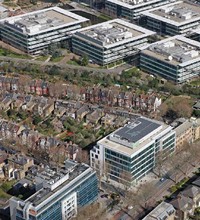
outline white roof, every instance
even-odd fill
[[[149,30],[136,25],[128,22],[121,19],[114,19],[109,21],[94,25],[84,28],[73,31],[74,35],[79,35],[80,32],[82,38],[84,38],[84,36],[87,36],[87,39],[90,38],[92,39],[93,37],[88,35],[87,32],[92,31],[94,31],[94,29],[104,29],[105,27],[114,26],[118,25],[122,27],[127,28],[127,32],[132,33],[132,35],[128,35],[130,36],[126,38],[116,42],[107,44],[102,42],[99,38],[97,41],[102,44],[103,47],[107,48],[111,48],[115,46],[122,45],[129,42],[138,40],[151,35],[156,34],[155,32]],[[124,31],[123,31],[124,33],[126,32]]]
[[[121,6],[129,9],[136,9],[136,8],[149,5],[153,3],[158,3],[164,1],[162,0],[151,0],[135,4],[131,4],[130,2],[128,3],[124,2],[121,0],[107,0],[105,1],[110,2]]]
[[[192,22],[199,21],[200,21],[200,7],[197,5],[192,5],[192,3],[180,1],[179,1],[169,4],[145,11],[141,12],[141,14],[151,18],[156,19],[162,21],[171,25],[178,26],[176,27],[181,26]],[[196,8],[196,11],[198,16],[192,16],[191,18],[187,19],[180,20],[178,19],[173,19],[173,16],[167,16],[168,14],[163,12],[162,15],[162,16],[157,13],[155,12],[157,12],[161,9],[165,10],[166,9],[171,7],[172,8],[175,6],[182,6],[184,4],[183,10],[184,9],[189,12],[189,6],[193,7],[191,8]],[[188,5],[188,8],[184,6]],[[184,17],[184,14],[183,15]]]
[[[32,27],[35,28],[31,30],[31,26],[29,27],[31,31],[30,32],[24,31],[24,34],[30,35],[39,34],[47,31],[55,30],[59,28],[66,27],[73,25],[79,24],[86,21],[90,20],[83,17],[82,17],[71,12],[58,7],[51,7],[49,8],[40,10],[28,13],[21,15],[19,15],[3,19],[0,20],[0,23],[4,23],[7,22],[12,26],[13,24],[13,30],[14,28],[17,32],[17,29],[15,29],[17,23],[24,23],[26,22],[26,18],[43,14],[52,12],[52,16],[51,18],[49,14],[48,16],[52,19],[53,22],[56,19],[60,18],[64,22],[57,23],[59,24],[53,27],[46,28],[39,30],[38,29],[36,26],[36,25]],[[41,23],[43,22],[42,19],[40,19]],[[39,23],[38,26],[40,25]]]

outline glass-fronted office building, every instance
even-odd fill
[[[179,35],[171,37],[161,41],[154,43],[148,47],[143,49],[140,54],[140,68],[145,71],[151,74],[157,75],[177,83],[182,83],[186,82],[199,75],[200,67],[200,43],[198,42]]]
[[[168,35],[172,36],[180,34],[187,34],[199,26],[200,22],[200,8],[199,4],[189,3],[191,2],[176,1],[178,2],[173,3],[160,7],[142,12],[143,22],[147,28],[148,28],[162,35]]]
[[[96,146],[92,149],[90,153],[91,161],[91,166],[98,171],[100,175],[105,176],[112,181],[124,184],[125,183],[131,185],[135,184],[151,170],[152,170],[155,165],[156,156],[158,152],[162,151],[168,156],[174,153],[175,149],[175,141],[176,137],[175,133],[172,129],[172,127],[166,125],[160,122],[141,117],[138,117],[135,121],[128,124],[109,135],[98,142]]]
[[[42,175],[38,175],[36,179],[36,184],[38,183],[40,187],[37,192],[27,199],[28,200],[23,201],[14,197],[10,199],[10,206],[11,220],[67,220],[76,215],[78,211],[78,208],[92,203],[97,199],[98,191],[98,184],[96,174],[89,166],[81,164],[71,170],[72,172],[61,178],[56,182],[52,183],[54,178],[52,178],[51,182],[42,182],[42,187],[40,186],[41,180],[45,176],[52,174],[52,171],[46,171]]]
[[[72,50],[75,54],[82,55],[87,55],[93,62],[103,66],[112,63],[120,61],[124,59],[130,58],[138,55],[139,51],[139,48],[146,45],[148,40],[148,37],[156,33],[148,30],[132,24],[120,19],[115,19],[110,21],[88,27],[79,30],[74,33],[72,37]]]
[[[147,1],[135,0],[105,0],[105,9],[106,13],[107,13],[112,16],[112,15],[121,18],[125,18],[131,21],[139,19],[141,17],[141,13],[144,11],[154,8],[164,5],[169,4],[169,3],[175,1],[173,0],[151,0]]]
[[[1,40],[19,49],[24,52],[32,55],[39,54],[51,44],[55,44],[59,42],[66,41],[71,37],[71,32],[80,28],[81,28],[84,23],[89,20],[73,13],[58,7],[52,7],[45,9],[41,10],[32,12],[25,14],[11,17],[0,20],[0,34]]]

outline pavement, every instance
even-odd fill
[[[155,183],[156,190],[154,191],[156,192],[153,197],[149,199],[148,204],[150,207],[154,207],[158,201],[164,200],[166,196],[171,194],[169,190],[174,184],[175,186],[175,178],[177,183],[178,182],[182,180],[185,176],[186,175],[182,173],[184,172],[179,171],[177,174],[173,172],[170,172],[165,175],[169,177],[167,178],[165,178],[165,180],[161,182],[159,178]],[[127,210],[127,212],[125,212],[122,210],[121,210],[112,218],[110,219],[115,220],[137,220],[144,216],[145,214],[144,210],[138,210],[138,214],[136,217],[135,212],[135,210]],[[187,176],[188,178],[192,178],[194,176],[194,172],[196,171],[198,166],[196,167],[195,167],[191,165]]]
[[[74,70],[81,70],[81,71],[85,70],[91,72],[110,74],[119,74],[124,70],[128,69],[129,68],[133,66],[127,64],[117,67],[114,69],[104,69],[96,68],[81,66],[77,66],[69,64],[63,63],[47,62],[35,60],[28,59],[16,58],[10,57],[0,56],[0,60],[2,61],[9,62],[9,61],[13,62],[17,62],[23,64],[35,64],[45,66],[56,66],[64,68],[66,68]]]

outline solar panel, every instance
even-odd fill
[[[120,139],[124,139],[130,142],[134,143],[138,141],[156,129],[161,126],[161,125],[157,123],[150,120],[149,120],[142,118],[138,118],[137,120],[132,123],[125,126],[117,131],[116,131],[114,135],[116,135],[120,137]]]

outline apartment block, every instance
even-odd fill
[[[157,75],[177,83],[182,83],[186,82],[199,75],[200,65],[200,43],[196,41],[192,40],[180,35],[176,35],[178,36],[171,37],[157,42],[152,44],[148,47],[142,49],[140,56],[140,68],[148,73]]]
[[[82,27],[81,25],[89,20],[85,18],[63,9],[56,7],[49,8],[20,15],[7,18],[0,20],[0,33],[1,40],[29,54],[33,54],[33,55],[41,53],[44,49],[48,47],[50,44],[68,40],[71,36],[71,32]]]
[[[165,124],[161,122],[152,120],[144,117],[136,116],[134,120],[133,118],[129,123],[110,134],[97,142],[97,145],[90,151],[91,165],[102,177],[114,182],[119,183],[131,185],[135,184],[150,171],[152,170],[155,165],[156,154],[161,151],[167,155],[171,155],[175,150],[176,135],[172,127]]]
[[[132,57],[138,54],[139,48],[147,44],[148,39],[147,38],[155,33],[136,25],[130,23],[120,19],[115,19],[110,21],[84,28],[77,31],[73,34],[72,41],[72,49],[74,53],[81,55],[87,55],[91,60],[100,65],[104,65]]]

